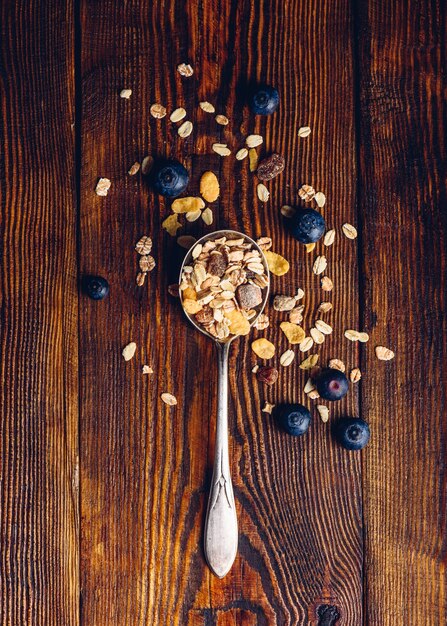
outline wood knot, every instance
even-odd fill
[[[318,621],[317,626],[335,626],[340,618],[340,613],[337,607],[332,605],[326,604],[322,604],[317,609],[317,613]]]

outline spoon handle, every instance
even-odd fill
[[[229,572],[236,556],[238,540],[238,532],[236,512],[230,472],[228,442],[228,359],[230,342],[223,344],[217,344],[218,360],[218,382],[217,415],[214,464],[212,482],[208,503],[207,514],[205,524],[205,539],[204,543],[205,555],[209,566],[215,575],[222,578]]]

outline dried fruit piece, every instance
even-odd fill
[[[315,194],[315,190],[312,186],[308,185],[304,185],[298,190],[298,194],[300,198],[306,202],[309,202],[314,198]]]
[[[284,321],[280,325],[281,330],[283,331],[289,341],[292,345],[296,344],[300,344],[305,338],[305,332],[302,327],[296,324],[289,322]]]
[[[154,160],[152,156],[148,155],[143,159],[141,166],[141,170],[143,175],[147,175],[151,170],[154,163]]]
[[[125,361],[128,361],[132,359],[135,354],[137,346],[135,342],[130,342],[130,343],[126,345],[122,351],[122,355]]]
[[[325,341],[325,336],[321,331],[316,328],[311,328],[310,330],[310,334],[312,338],[316,344],[321,344]]]
[[[230,321],[229,325],[229,329],[232,334],[237,335],[247,335],[250,330],[250,324],[249,322],[240,311],[236,310],[226,311],[224,316]]]
[[[152,271],[154,268],[156,264],[155,259],[150,255],[144,255],[139,258],[139,266],[141,271],[146,273]]]
[[[136,283],[138,287],[140,287],[144,285],[146,274],[146,272],[139,272],[136,277]]]
[[[135,248],[136,252],[141,255],[146,255],[150,253],[152,249],[152,241],[150,237],[148,236],[142,236],[138,242],[136,243]]]
[[[138,162],[134,162],[128,171],[128,174],[132,176],[136,174],[139,171],[140,167],[140,163]]]
[[[291,218],[295,215],[296,211],[296,209],[288,205],[283,205],[280,210],[281,214],[286,218],[290,219]]]
[[[219,114],[215,116],[215,121],[219,124],[224,126],[228,125],[229,121],[227,117],[225,115]]]
[[[321,286],[323,291],[331,291],[333,288],[333,283],[331,279],[329,277],[325,276],[321,279]]]
[[[267,401],[266,400],[264,407],[260,410],[263,412],[267,412],[265,413],[271,414],[275,406],[275,405],[270,403]]]
[[[264,252],[264,253],[268,266],[270,272],[277,276],[281,276],[287,273],[290,267],[289,262],[285,258],[278,254],[271,251],[272,250],[268,250]]]
[[[99,178],[99,179],[95,188],[95,193],[99,196],[107,196],[111,185],[111,181],[107,178]]]
[[[328,324],[322,320],[317,320],[315,323],[315,327],[322,333],[325,335],[330,335],[333,331],[332,327]]]
[[[301,352],[305,352],[312,348],[314,344],[314,340],[310,337],[306,337],[300,342],[299,347]]]
[[[172,112],[170,116],[170,121],[174,123],[177,122],[181,121],[186,115],[186,111],[183,107],[179,107]]]
[[[213,113],[215,112],[215,108],[210,102],[206,101],[203,101],[199,103],[200,108],[204,111],[208,113]]]
[[[342,225],[342,230],[345,236],[349,239],[354,239],[356,238],[358,234],[356,228],[350,224],[346,223]]]
[[[387,361],[393,359],[395,355],[395,353],[391,350],[383,346],[376,346],[375,351],[376,355],[379,360]]]
[[[202,304],[190,298],[184,298],[182,302],[183,307],[186,313],[193,315],[197,313],[202,310]]]
[[[129,99],[132,93],[132,90],[130,89],[122,89],[120,92],[120,97],[124,99]]]
[[[187,137],[192,133],[193,129],[193,125],[191,121],[185,121],[178,129],[178,135],[183,138]]]
[[[246,144],[248,148],[254,148],[262,144],[263,142],[263,138],[261,135],[253,134],[249,135],[246,139]]]
[[[175,396],[167,392],[161,394],[161,397],[160,395],[162,401],[169,406],[173,406],[177,405],[177,400]]]
[[[361,371],[359,368],[355,368],[351,370],[350,375],[350,381],[353,383],[358,383],[362,376]]]
[[[332,369],[336,369],[344,373],[346,370],[345,364],[339,359],[331,359],[330,361],[329,359],[328,367]]]
[[[324,193],[322,192],[317,192],[314,197],[314,199],[319,207],[321,208],[325,205],[326,201],[326,197]]]
[[[277,380],[278,378],[278,370],[272,367],[262,367],[257,371],[256,376],[259,382],[272,386]]]
[[[213,213],[211,209],[210,208],[206,208],[202,213],[201,215],[203,220],[206,225],[211,225],[213,222]]]
[[[295,353],[291,350],[290,349],[286,351],[280,356],[280,364],[285,367],[289,366],[293,361],[295,357]]]
[[[159,103],[155,103],[151,105],[150,109],[150,113],[153,117],[157,119],[161,119],[165,117],[167,112],[165,107]]]
[[[257,186],[257,193],[258,197],[262,202],[266,202],[269,200],[270,194],[270,193],[265,185],[261,183],[260,182]]]
[[[274,153],[261,161],[258,166],[257,171],[257,175],[260,180],[265,181],[271,180],[281,173],[284,169],[285,165],[285,161],[284,157],[276,153]]]
[[[328,421],[329,417],[329,408],[323,405],[317,405],[317,410],[320,415],[322,421],[325,423]]]
[[[311,131],[311,128],[307,126],[303,126],[305,127],[300,127],[298,130],[298,136],[302,138],[304,138],[310,135]]]
[[[313,266],[313,270],[314,274],[318,275],[324,272],[327,266],[327,261],[326,257],[321,255],[316,258],[314,263]]]
[[[249,166],[250,172],[255,172],[257,168],[258,162],[258,155],[255,149],[251,148],[248,152],[249,158]]]
[[[244,309],[248,310],[257,307],[262,301],[262,293],[260,287],[249,283],[238,286],[236,290],[236,294],[239,305]]]
[[[308,253],[312,252],[315,248],[317,243],[313,242],[311,243],[304,244],[306,249],[307,254]]]
[[[196,242],[196,238],[192,236],[188,235],[182,235],[184,236],[179,236],[177,239],[177,244],[181,247],[187,249],[188,249]]]
[[[267,315],[262,313],[261,313],[254,324],[252,326],[258,330],[263,330],[269,327],[269,319]]]
[[[149,366],[145,364],[145,365],[142,366],[142,373],[145,374],[152,374],[153,372],[153,371],[152,367]]]
[[[221,156],[228,156],[231,154],[231,150],[227,147],[227,144],[214,143],[212,146],[213,151],[220,155]]]
[[[186,77],[190,77],[193,75],[194,71],[191,65],[189,64],[182,63],[177,66],[177,70],[181,76]]]
[[[252,350],[254,351],[256,355],[265,360],[269,359],[273,357],[275,353],[275,346],[271,342],[264,338],[260,338],[253,341],[251,345]]]
[[[325,246],[330,246],[334,243],[335,235],[336,230],[332,229],[328,231],[327,231],[324,237],[323,242]]]
[[[205,171],[200,180],[200,193],[204,199],[208,202],[214,202],[219,197],[220,189],[219,182],[217,177],[214,173],[210,171]]]
[[[235,157],[237,160],[241,160],[245,159],[248,155],[248,149],[246,148],[241,148],[241,149],[237,151]]]
[[[318,354],[312,354],[314,355],[310,355],[305,359],[303,360],[299,366],[300,368],[304,370],[311,369],[316,366],[317,362],[318,362],[319,356]]]
[[[178,221],[178,217],[176,213],[169,215],[162,223],[162,228],[163,228],[172,236],[176,236],[177,231],[180,227],[181,229],[181,225]]]
[[[178,214],[190,212],[200,210],[204,208],[205,204],[202,198],[198,197],[193,197],[184,197],[175,199],[171,207],[173,212]]]
[[[325,313],[331,310],[333,307],[332,303],[328,302],[321,302],[319,306],[317,312],[321,313]]]

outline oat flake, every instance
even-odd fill
[[[298,130],[298,136],[302,138],[308,137],[311,133],[311,128],[307,126],[303,126],[305,127],[300,127]]]
[[[227,147],[227,144],[214,143],[212,146],[213,151],[220,155],[221,156],[228,156],[231,154],[231,150]]]
[[[170,121],[174,123],[180,121],[186,117],[186,111],[183,107],[179,107],[172,112],[170,116]]]
[[[313,265],[313,270],[314,274],[318,275],[324,272],[327,266],[327,260],[325,256],[318,256],[315,260],[314,264]]]
[[[280,357],[280,364],[285,367],[289,366],[293,361],[295,357],[294,351],[290,350],[286,350]]]
[[[361,371],[359,368],[355,368],[351,370],[350,375],[350,381],[353,383],[358,383],[362,376]]]
[[[393,359],[395,355],[395,353],[391,350],[383,346],[376,346],[375,351],[376,355],[379,360],[387,361]]]
[[[187,138],[191,134],[193,130],[193,126],[192,122],[188,121],[185,121],[178,129],[178,135],[183,138]]]
[[[125,361],[128,361],[132,359],[135,354],[137,346],[135,342],[131,342],[125,346],[122,352],[122,356],[124,357]]]
[[[132,90],[130,89],[122,89],[120,92],[120,97],[124,99],[129,99],[132,93]]]
[[[263,183],[259,183],[257,186],[257,193],[258,197],[262,202],[266,202],[269,200],[270,194],[270,193],[267,188]]]
[[[157,119],[161,119],[165,117],[167,112],[165,107],[159,103],[155,103],[151,105],[150,109],[150,113],[153,117]]]
[[[356,228],[350,224],[346,223],[342,225],[342,230],[344,234],[348,239],[352,239],[352,240],[356,238],[358,234]]]
[[[314,197],[314,199],[319,207],[321,208],[325,205],[326,201],[326,197],[324,193],[322,192],[317,192]]]
[[[175,396],[169,393],[165,392],[166,393],[162,393],[160,397],[163,402],[169,406],[172,406],[177,405],[177,400]]]
[[[98,196],[107,196],[111,185],[111,181],[107,178],[99,178],[99,179],[96,186],[95,191]]]
[[[242,149],[238,150],[235,156],[235,157],[237,160],[241,160],[245,159],[248,155],[248,149],[246,148],[240,148]]]
[[[325,423],[329,420],[329,408],[323,405],[317,405],[317,410],[320,415],[322,421]]]
[[[248,148],[254,148],[262,144],[263,142],[263,137],[260,135],[252,134],[254,135],[249,135],[246,139],[246,144]]]
[[[325,246],[330,246],[334,243],[335,237],[335,231],[336,230],[332,229],[328,231],[327,231],[324,237],[323,242]]]

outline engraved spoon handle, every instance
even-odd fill
[[[218,360],[218,380],[217,415],[214,464],[212,482],[208,503],[205,525],[205,539],[204,543],[205,555],[209,566],[215,575],[222,578],[229,572],[236,556],[238,540],[238,530],[236,512],[230,472],[228,442],[228,359],[230,342],[223,344],[217,344]]]

